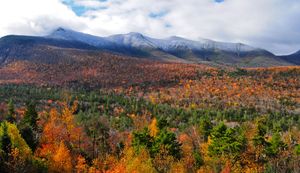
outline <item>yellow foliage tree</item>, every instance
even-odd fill
[[[134,149],[132,147],[128,147],[130,148],[125,149],[124,156],[123,160],[122,158],[123,165],[126,165],[126,172],[131,173],[135,172],[136,173],[152,173],[156,172],[155,168],[153,167],[151,159],[149,153],[148,154],[147,150],[143,149],[138,153],[135,153]]]
[[[157,124],[157,120],[158,119],[154,118],[153,119],[149,126],[150,134],[152,137],[155,137],[157,134],[159,130],[158,131]]]
[[[172,164],[169,171],[171,173],[175,172],[178,173],[184,173],[188,172],[186,168],[184,163],[182,162],[176,162]]]
[[[18,156],[26,158],[32,155],[30,154],[32,153],[30,148],[27,144],[26,142],[22,137],[16,125],[5,121],[0,124],[0,139],[4,133],[4,126],[8,127],[7,128],[7,134],[9,137],[11,142],[12,148],[17,148],[18,152]]]
[[[70,153],[68,149],[63,142],[61,142],[58,147],[57,151],[50,162],[49,168],[50,172],[63,172],[67,173],[72,172],[72,164],[71,157]]]

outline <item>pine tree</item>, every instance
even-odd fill
[[[268,147],[267,146],[265,150],[267,155],[272,157],[276,157],[280,152],[284,150],[287,146],[281,139],[281,137],[279,133],[280,132],[275,132],[273,135]]]
[[[164,117],[160,117],[157,122],[157,126],[159,130],[160,128],[162,130],[168,127],[169,125],[169,124],[165,118]]]
[[[297,146],[296,144],[295,150],[295,154],[299,156],[300,156],[300,144],[298,144]]]
[[[25,112],[24,117],[22,121],[25,124],[27,124],[35,130],[37,129],[37,126],[38,114],[36,110],[35,104],[33,103],[27,103],[27,107]]]
[[[11,98],[8,103],[8,112],[6,116],[6,120],[11,123],[15,123],[16,121],[15,112],[14,103],[13,105],[13,101]]]
[[[253,140],[252,138],[254,145],[254,146],[259,147],[266,147],[268,144],[269,143],[265,140],[265,136],[267,132],[267,128],[265,124],[265,119],[259,119],[256,123],[256,135],[255,133]]]
[[[133,135],[133,140],[132,144],[136,149],[138,152],[142,148],[146,148],[148,149],[151,156],[153,158],[158,154],[162,148],[166,151],[168,155],[172,156],[177,159],[180,159],[182,155],[181,148],[181,144],[178,142],[175,134],[165,129],[161,130],[159,130],[159,133],[155,136],[151,136],[148,128],[145,128],[143,131],[139,132],[134,132]]]
[[[8,128],[7,123],[3,122],[5,123],[2,123],[3,135],[2,134],[1,144],[1,148],[3,151],[5,156],[6,155],[9,153],[10,153],[12,145],[10,138],[8,134]]]
[[[2,123],[2,127],[3,133],[2,137],[0,141],[1,141],[0,147],[0,172],[2,172],[4,173],[8,171],[7,164],[9,160],[9,154],[11,150],[12,146],[12,144],[10,138],[8,134],[8,128],[6,123]],[[0,127],[1,129],[1,125]],[[1,151],[2,149],[2,153]]]
[[[30,126],[26,125],[27,126],[22,126],[20,129],[20,131],[21,135],[28,145],[32,150],[32,151],[36,151],[35,150],[38,144],[38,140],[36,136],[37,136],[36,133]]]
[[[197,151],[193,153],[193,156],[195,160],[195,166],[198,170],[203,164],[204,166],[204,161],[202,156],[200,152]]]
[[[275,143],[279,142],[278,141],[278,137],[277,135],[273,136],[272,140],[273,140],[272,145],[267,139],[266,141],[267,128],[266,124],[267,124],[266,118],[262,117],[264,118],[259,118],[256,122],[256,132],[252,140],[255,147],[255,156],[256,161],[259,165],[263,165],[269,158],[267,157],[273,156],[277,154],[277,148]],[[279,138],[280,140],[280,135]]]
[[[155,139],[151,136],[149,131],[148,128],[144,128],[144,130],[140,132],[133,132],[133,139],[132,144],[138,152],[140,149],[140,147],[145,147],[149,149],[150,147],[151,149],[154,140]]]
[[[201,117],[200,124],[200,130],[203,135],[204,139],[204,141],[208,142],[207,141],[209,136],[213,127],[213,126],[210,120],[206,117],[202,118]]]
[[[154,153],[159,153],[159,151],[162,147],[167,150],[168,154],[172,156],[177,159],[180,159],[182,155],[181,148],[181,144],[178,142],[175,134],[169,131],[165,130],[161,130],[160,132],[155,139],[150,153],[156,154]]]
[[[38,114],[35,108],[35,104],[31,103],[26,103],[27,107],[25,112],[24,117],[21,122],[19,127],[21,135],[32,150],[33,151],[35,151],[36,148],[38,143],[37,134],[38,127],[37,126]]]
[[[244,151],[246,144],[246,139],[244,135],[240,132],[240,129],[236,128],[227,128],[227,127],[224,123],[220,123],[220,124],[213,128],[213,129],[211,133],[211,140],[212,140],[211,144],[208,149],[209,150],[209,154],[213,156],[224,156],[227,158],[231,158],[235,159],[240,153]]]

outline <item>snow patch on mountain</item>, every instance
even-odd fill
[[[61,28],[61,27],[57,29],[49,35],[47,37],[58,39],[71,40],[83,42],[89,44],[93,46],[100,47],[104,47],[111,46],[112,44],[112,43],[106,40],[106,38],[87,34],[63,28]]]
[[[113,36],[106,37],[106,39],[120,46],[131,47],[141,48],[145,48],[149,47],[152,48],[157,48],[157,46],[150,41],[149,42],[148,38],[143,35],[139,33],[133,32],[126,34],[111,35]]]
[[[139,33],[133,32],[126,34],[122,34],[114,35],[106,37],[100,37],[87,34],[67,29],[62,28],[58,28],[51,34],[47,37],[59,39],[71,40],[80,41],[94,46],[101,47],[120,46],[124,47],[143,48],[156,48],[161,49],[165,51],[169,51],[178,49],[199,50],[219,50],[231,52],[247,52],[254,51],[259,49],[240,43],[233,43],[219,42],[207,39],[200,39],[196,41],[183,38],[182,37],[174,36],[163,39],[158,39],[145,36]]]

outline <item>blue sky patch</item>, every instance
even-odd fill
[[[90,10],[94,10],[107,9],[107,7],[102,7],[92,8],[79,5],[78,5],[73,1],[75,0],[62,0],[63,4],[64,4],[71,8],[72,10],[73,11],[74,11],[77,16],[81,16],[86,12]],[[109,0],[99,0],[97,1],[104,2]]]
[[[151,12],[149,15],[149,17],[154,18],[159,18],[163,17],[169,13],[166,11],[162,11],[160,12]]]
[[[171,28],[173,26],[171,24],[167,23],[165,24],[165,28]]]
[[[213,0],[218,3],[224,2],[224,0]]]

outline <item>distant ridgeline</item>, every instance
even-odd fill
[[[54,62],[58,62],[61,58],[65,58],[67,55],[66,51],[70,49],[83,50],[86,55],[92,52],[108,52],[112,54],[132,57],[142,58],[167,62],[196,63],[203,63],[213,65],[220,65],[246,67],[263,67],[276,66],[299,65],[300,54],[299,52],[289,56],[283,56],[279,57],[263,49],[253,47],[240,43],[232,43],[218,42],[206,39],[200,39],[196,41],[186,39],[181,37],[173,36],[163,39],[152,38],[141,34],[132,32],[127,34],[121,34],[104,37],[100,37],[78,32],[71,30],[62,28],[58,28],[49,35],[43,37],[21,36],[6,36],[0,39],[0,62],[1,64],[16,60],[33,60],[44,63]],[[58,52],[49,51],[54,48],[59,48]],[[56,61],[50,59],[57,58]]]

